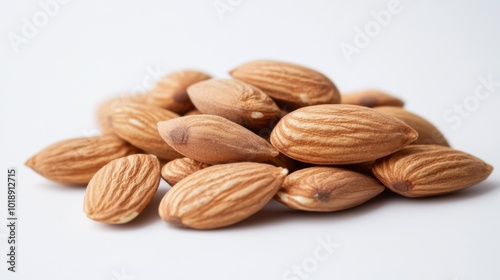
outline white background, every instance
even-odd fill
[[[5,262],[7,229],[4,224],[6,211],[6,179],[2,180],[0,211],[0,279],[281,279],[292,266],[312,265],[319,239],[335,241],[339,246],[307,273],[307,279],[500,279],[500,180],[499,131],[500,85],[496,85],[488,96],[474,104],[474,94],[482,76],[500,83],[500,3],[496,1],[400,1],[402,10],[348,61],[339,47],[343,41],[354,46],[355,28],[363,29],[375,19],[371,13],[386,9],[389,1],[229,1],[235,7],[220,15],[214,8],[214,1],[88,1],[74,0],[64,5],[15,50],[9,39],[14,33],[22,37],[23,17],[33,23],[32,17],[43,11],[38,1],[13,1],[1,0],[0,15],[1,172],[12,166],[18,167],[18,270],[16,274],[7,271]],[[471,189],[448,196],[428,199],[408,199],[387,193],[360,207],[339,213],[317,214],[293,212],[274,202],[250,219],[235,226],[215,231],[180,230],[167,225],[157,216],[157,205],[168,188],[162,184],[151,205],[132,223],[120,226],[102,225],[87,219],[82,210],[84,188],[64,186],[49,182],[22,165],[27,158],[53,142],[68,138],[90,135],[96,130],[95,107],[104,99],[123,93],[151,87],[151,69],[160,69],[163,73],[184,68],[198,68],[218,77],[227,77],[227,71],[244,62],[259,58],[270,58],[303,64],[327,74],[342,91],[371,87],[383,89],[406,100],[408,109],[424,116],[440,128],[454,147],[478,156],[497,168],[488,180]],[[466,117],[460,117],[461,123],[444,119],[446,112],[465,101],[469,103]]]

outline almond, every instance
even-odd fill
[[[160,177],[160,167],[158,159],[152,155],[138,154],[125,157],[112,161],[106,165],[96,173],[89,183],[86,190],[84,201],[84,210],[87,216],[91,219],[100,222],[112,224],[122,224],[130,221],[140,214],[153,197],[159,185]]]
[[[250,129],[257,129],[269,127],[271,123],[280,117],[281,111],[272,99],[259,89],[244,82],[238,80],[224,79],[211,79],[194,84],[188,88],[188,94],[195,107],[203,113],[221,116]]]
[[[109,162],[118,158],[136,153],[137,149],[133,146],[119,138],[112,135],[106,135],[102,136],[69,139],[55,143],[47,147],[26,161],[25,165],[29,167],[47,179],[63,184],[76,185],[82,185],[87,184],[95,173],[102,167]]]
[[[369,176],[342,168],[332,167],[310,167],[295,172],[287,176],[281,188],[276,195],[277,200],[287,206],[294,209],[319,212],[326,212],[342,210],[357,206],[367,201],[381,193],[386,188],[375,179]]]
[[[193,109],[189,111],[184,114],[184,116],[195,115],[203,114],[197,109]]]
[[[185,156],[204,163],[213,164],[247,161],[251,161],[264,162],[278,155],[278,151],[271,145],[261,138],[249,130],[222,117],[213,115],[194,115],[181,117],[158,123],[158,130],[162,138],[179,153]]]
[[[415,130],[396,118],[362,106],[346,105],[334,104],[336,105],[320,105],[305,107],[290,113],[281,119],[271,133],[271,143],[282,153],[296,160],[304,162],[322,165],[349,164],[365,162],[385,156],[398,150],[409,144],[417,138],[418,134]]]
[[[341,95],[341,103],[344,104],[356,105],[368,107],[386,106],[390,106],[403,107],[404,103],[402,100],[387,93],[377,90],[367,89],[369,90],[363,90],[352,92],[345,93]]]
[[[200,71],[188,70],[184,70],[171,73],[158,82],[158,84],[147,95],[146,103],[169,110],[176,113],[181,114],[193,109],[193,105],[187,94],[187,88],[191,85],[210,78],[210,76]]]
[[[373,170],[376,177],[386,186],[393,191],[401,195],[409,197],[421,197],[439,195],[457,191],[470,187],[484,180],[491,174],[493,167],[479,159],[469,154],[443,146],[433,145],[411,145],[393,154],[376,161]]]
[[[128,95],[124,94],[123,96],[116,97],[109,99],[104,102],[100,104],[97,110],[97,118],[100,130],[104,134],[114,134],[110,121],[110,114],[113,109],[118,106],[122,106],[123,104],[132,102],[139,103],[145,103],[145,95]]]
[[[216,165],[203,169],[187,177],[181,181],[173,188],[169,190],[160,203],[159,212],[162,219],[173,225],[198,229],[211,229],[228,226],[243,220],[261,209],[276,194],[287,174],[287,170],[267,164],[245,162],[239,163]]]
[[[412,144],[432,144],[445,146],[449,146],[449,145],[443,134],[431,123],[422,117],[418,115],[408,111],[402,108],[391,106],[383,106],[374,108],[376,110],[380,112],[388,114],[397,118],[401,120],[414,129],[418,132],[419,136]]]
[[[169,162],[162,167],[161,171],[161,175],[164,180],[169,184],[173,186],[186,177],[190,175],[195,172],[210,166],[209,164],[202,163],[198,161],[186,157],[183,158],[175,159]]]
[[[150,105],[131,103],[125,103],[120,106],[114,107],[110,115],[110,121],[114,132],[121,138],[129,142],[140,149],[164,159],[168,160],[183,157],[163,141],[158,132],[156,126],[158,122],[178,117],[178,115],[170,111]]]
[[[268,60],[257,60],[241,65],[230,72],[230,75],[236,79],[246,82],[259,88],[274,99],[295,108],[318,104],[340,103],[340,95],[338,90],[332,81],[322,74],[312,69],[291,63]]]

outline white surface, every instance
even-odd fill
[[[500,81],[499,1],[401,1],[402,11],[348,63],[339,47],[342,41],[352,45],[356,27],[362,28],[374,18],[369,12],[385,9],[390,1],[220,1],[236,3],[236,7],[219,19],[211,1],[72,1],[67,4],[16,53],[9,42],[9,32],[21,33],[24,17],[30,18],[41,9],[37,1],[2,1],[0,11],[1,172],[12,166],[18,167],[19,187],[18,273],[7,273],[5,259],[5,235],[6,191],[1,192],[0,279],[280,279],[294,265],[311,264],[319,239],[331,239],[339,245],[306,276],[313,279],[500,279],[500,252],[499,129],[500,86],[476,107],[457,129],[443,118],[445,112],[473,95],[481,76]],[[418,200],[407,199],[392,195],[384,195],[360,207],[339,213],[313,214],[290,211],[274,203],[247,221],[226,229],[211,231],[180,230],[167,225],[158,218],[156,208],[166,189],[163,185],[146,211],[128,226],[109,226],[98,224],[86,218],[82,210],[84,188],[62,186],[47,181],[22,165],[26,159],[49,144],[66,138],[89,135],[96,129],[94,111],[99,102],[120,92],[129,92],[148,85],[142,82],[150,69],[158,68],[165,72],[182,68],[199,68],[219,77],[238,64],[257,58],[272,58],[300,63],[322,71],[334,80],[341,90],[376,87],[392,92],[405,100],[408,108],[430,119],[443,131],[454,147],[476,155],[497,168],[488,180],[473,188],[450,196]]]

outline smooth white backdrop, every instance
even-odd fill
[[[500,73],[500,3],[496,1],[400,1],[398,5],[388,0],[366,1],[250,1],[243,0],[163,1],[69,1],[47,8],[51,15],[41,7],[50,0],[10,1],[0,1],[0,45],[1,171],[13,166],[18,167],[18,273],[7,272],[7,262],[0,262],[0,279],[311,279],[422,279],[451,280],[500,278],[500,206],[500,174],[496,169],[488,180],[471,189],[448,196],[419,200],[407,199],[387,193],[360,207],[339,213],[315,214],[290,211],[275,202],[247,221],[226,229],[207,231],[182,230],[168,226],[157,217],[157,205],[168,188],[163,184],[146,212],[129,225],[113,226],[98,224],[86,218],[82,210],[84,188],[64,186],[49,182],[22,165],[27,158],[53,142],[68,138],[91,135],[96,132],[95,108],[102,100],[116,95],[150,88],[157,74],[185,68],[201,69],[217,77],[226,77],[230,69],[251,59],[266,58],[296,62],[316,69],[328,75],[342,91],[371,87],[383,89],[405,100],[409,109],[429,119],[440,128],[454,147],[471,153],[500,169],[499,141]],[[4,183],[0,198],[0,260],[6,259],[6,192]],[[375,17],[395,4],[398,11],[377,26]],[[321,261],[316,253],[326,239],[335,244]],[[475,98],[475,90],[482,85],[481,79],[492,80],[489,90]],[[348,61],[341,48],[346,43],[358,48]],[[372,37],[364,41],[356,29],[368,29]],[[293,266],[303,272],[293,277]]]

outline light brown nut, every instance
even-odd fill
[[[216,165],[203,169],[187,177],[181,181],[173,188],[169,190],[162,200],[159,209],[160,217],[172,225],[198,229],[212,229],[232,225],[245,219],[261,209],[276,194],[287,174],[287,170],[267,164],[245,162],[239,163]]]
[[[129,142],[140,149],[164,159],[169,160],[183,157],[163,141],[157,130],[157,122],[172,119],[178,117],[176,113],[157,107],[150,105],[131,103],[125,103],[120,106],[114,107],[110,115],[110,121],[114,132],[121,138]]]
[[[443,134],[431,123],[422,117],[418,115],[408,111],[402,108],[391,106],[383,106],[374,108],[376,110],[388,114],[397,118],[401,120],[410,126],[418,132],[419,136],[412,144],[432,144],[446,146],[450,147]]]
[[[146,103],[163,108],[179,114],[182,114],[194,108],[193,105],[187,94],[187,88],[191,85],[210,78],[210,76],[200,71],[188,70],[184,70],[171,73],[158,82],[158,83],[147,95]]]
[[[340,95],[338,90],[332,81],[322,74],[312,69],[295,64],[284,62],[268,60],[256,60],[244,64],[231,71],[230,75],[236,79],[241,80],[257,87],[264,91],[268,95],[282,104],[286,104],[293,108],[301,107],[318,104],[331,104],[340,102]]]
[[[193,109],[189,111],[184,114],[184,116],[195,115],[204,114],[197,109]]]
[[[393,154],[376,161],[373,170],[376,177],[386,186],[393,191],[401,195],[409,197],[421,197],[439,195],[457,191],[470,187],[484,180],[491,174],[493,167],[479,159],[466,153],[443,146],[433,145],[411,145]]]
[[[110,114],[113,108],[118,107],[116,106],[121,106],[126,103],[134,102],[139,103],[145,103],[145,99],[146,99],[145,95],[129,95],[123,94],[122,96],[111,98],[100,104],[97,110],[97,118],[100,131],[104,134],[114,134],[110,121]]]
[[[405,103],[400,99],[389,94],[378,90],[368,89],[367,90],[363,90],[345,93],[341,94],[341,104],[346,104],[363,106],[368,107],[386,106],[390,106],[403,107]]]
[[[172,147],[181,154],[185,156],[207,164],[214,164],[247,161],[265,162],[278,155],[278,151],[269,143],[249,130],[222,117],[213,115],[194,115],[181,117],[158,123],[158,130],[162,138]]]
[[[334,167],[310,167],[295,172],[287,176],[281,188],[275,197],[278,201],[291,208],[300,210],[320,212],[327,212],[343,210],[357,206],[367,201],[381,193],[386,188],[375,179],[369,176],[342,168]]]
[[[158,159],[154,155],[138,154],[125,157],[112,161],[106,165],[96,173],[89,183],[86,190],[84,201],[84,210],[87,216],[91,219],[100,222],[112,224],[121,224],[129,222],[142,212],[142,211],[152,199],[159,185],[160,175],[160,167]]]
[[[329,165],[359,163],[376,159],[394,152],[409,144],[417,138],[418,134],[415,130],[396,118],[362,106],[333,104],[335,105],[318,105],[301,108],[283,117],[273,130],[271,134],[271,142],[279,151],[288,156],[299,161],[321,165]]]
[[[257,129],[269,127],[271,123],[276,121],[280,117],[281,111],[271,98],[259,89],[242,81],[227,79],[210,79],[194,84],[188,88],[188,94],[195,107],[203,113],[221,116],[250,129]]]
[[[133,154],[137,152],[137,148],[117,137],[112,135],[69,139],[55,143],[47,147],[26,161],[25,165],[29,167],[47,179],[63,184],[76,185],[84,185],[88,183],[92,177],[99,169],[112,160],[125,156]]]
[[[187,157],[182,157],[184,158],[175,159],[165,164],[161,169],[161,175],[164,180],[169,184],[173,186],[186,177],[190,175],[195,172],[210,166],[209,164],[202,163],[198,161],[191,159]]]

